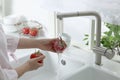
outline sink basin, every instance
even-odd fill
[[[66,79],[64,80],[120,80],[120,77],[119,77],[113,73],[109,71],[99,67],[87,66],[77,72],[73,75]]]
[[[84,62],[79,61],[73,58],[66,56],[63,55],[60,60],[58,67],[59,67],[58,72],[59,80],[62,80],[67,76],[74,74],[74,72],[78,71],[79,69],[85,66]]]

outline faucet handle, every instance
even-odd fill
[[[113,50],[102,47],[93,47],[92,51],[93,49],[93,52],[97,53],[95,54],[100,54],[108,58],[108,59],[112,59],[114,57],[115,53]]]

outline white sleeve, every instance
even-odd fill
[[[8,52],[12,53],[16,50],[18,45],[19,39],[18,37],[14,37],[9,35],[6,35],[7,39],[7,46]]]
[[[18,76],[17,72],[13,69],[2,69],[0,65],[0,80],[18,80]]]

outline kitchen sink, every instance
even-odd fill
[[[85,66],[85,67],[76,72],[75,74],[70,76],[71,77],[69,77],[64,80],[120,80],[120,77],[114,73],[109,71],[106,69],[102,68],[99,66],[100,67],[92,66]]]
[[[73,73],[79,70],[79,69],[85,66],[85,63],[77,60],[73,58],[69,57],[63,55],[60,60],[58,67],[58,74],[59,80],[62,80],[66,77],[70,75],[75,74]]]

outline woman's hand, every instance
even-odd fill
[[[39,40],[38,45],[39,43],[38,48],[39,48],[43,50],[52,51],[53,52],[57,52],[56,47],[55,49],[56,43],[58,46],[59,44],[58,45],[59,40],[58,38],[53,38],[55,39],[43,39]],[[60,47],[63,47],[65,49],[67,46],[64,41],[62,41],[63,45]],[[63,50],[62,50],[58,52],[63,52]]]
[[[44,62],[40,63],[37,62],[42,60],[42,62],[45,57],[46,56],[42,55],[41,56],[34,58],[31,59],[26,62],[26,63],[28,67],[28,71],[34,70],[40,68],[38,67],[42,67]]]
[[[43,63],[38,63],[38,61],[42,60],[46,57],[43,55],[39,56],[41,57],[34,58],[27,61],[27,62],[20,66],[16,68],[15,69],[18,74],[18,77],[22,76],[24,73],[30,71],[38,69],[38,68],[43,66]]]

